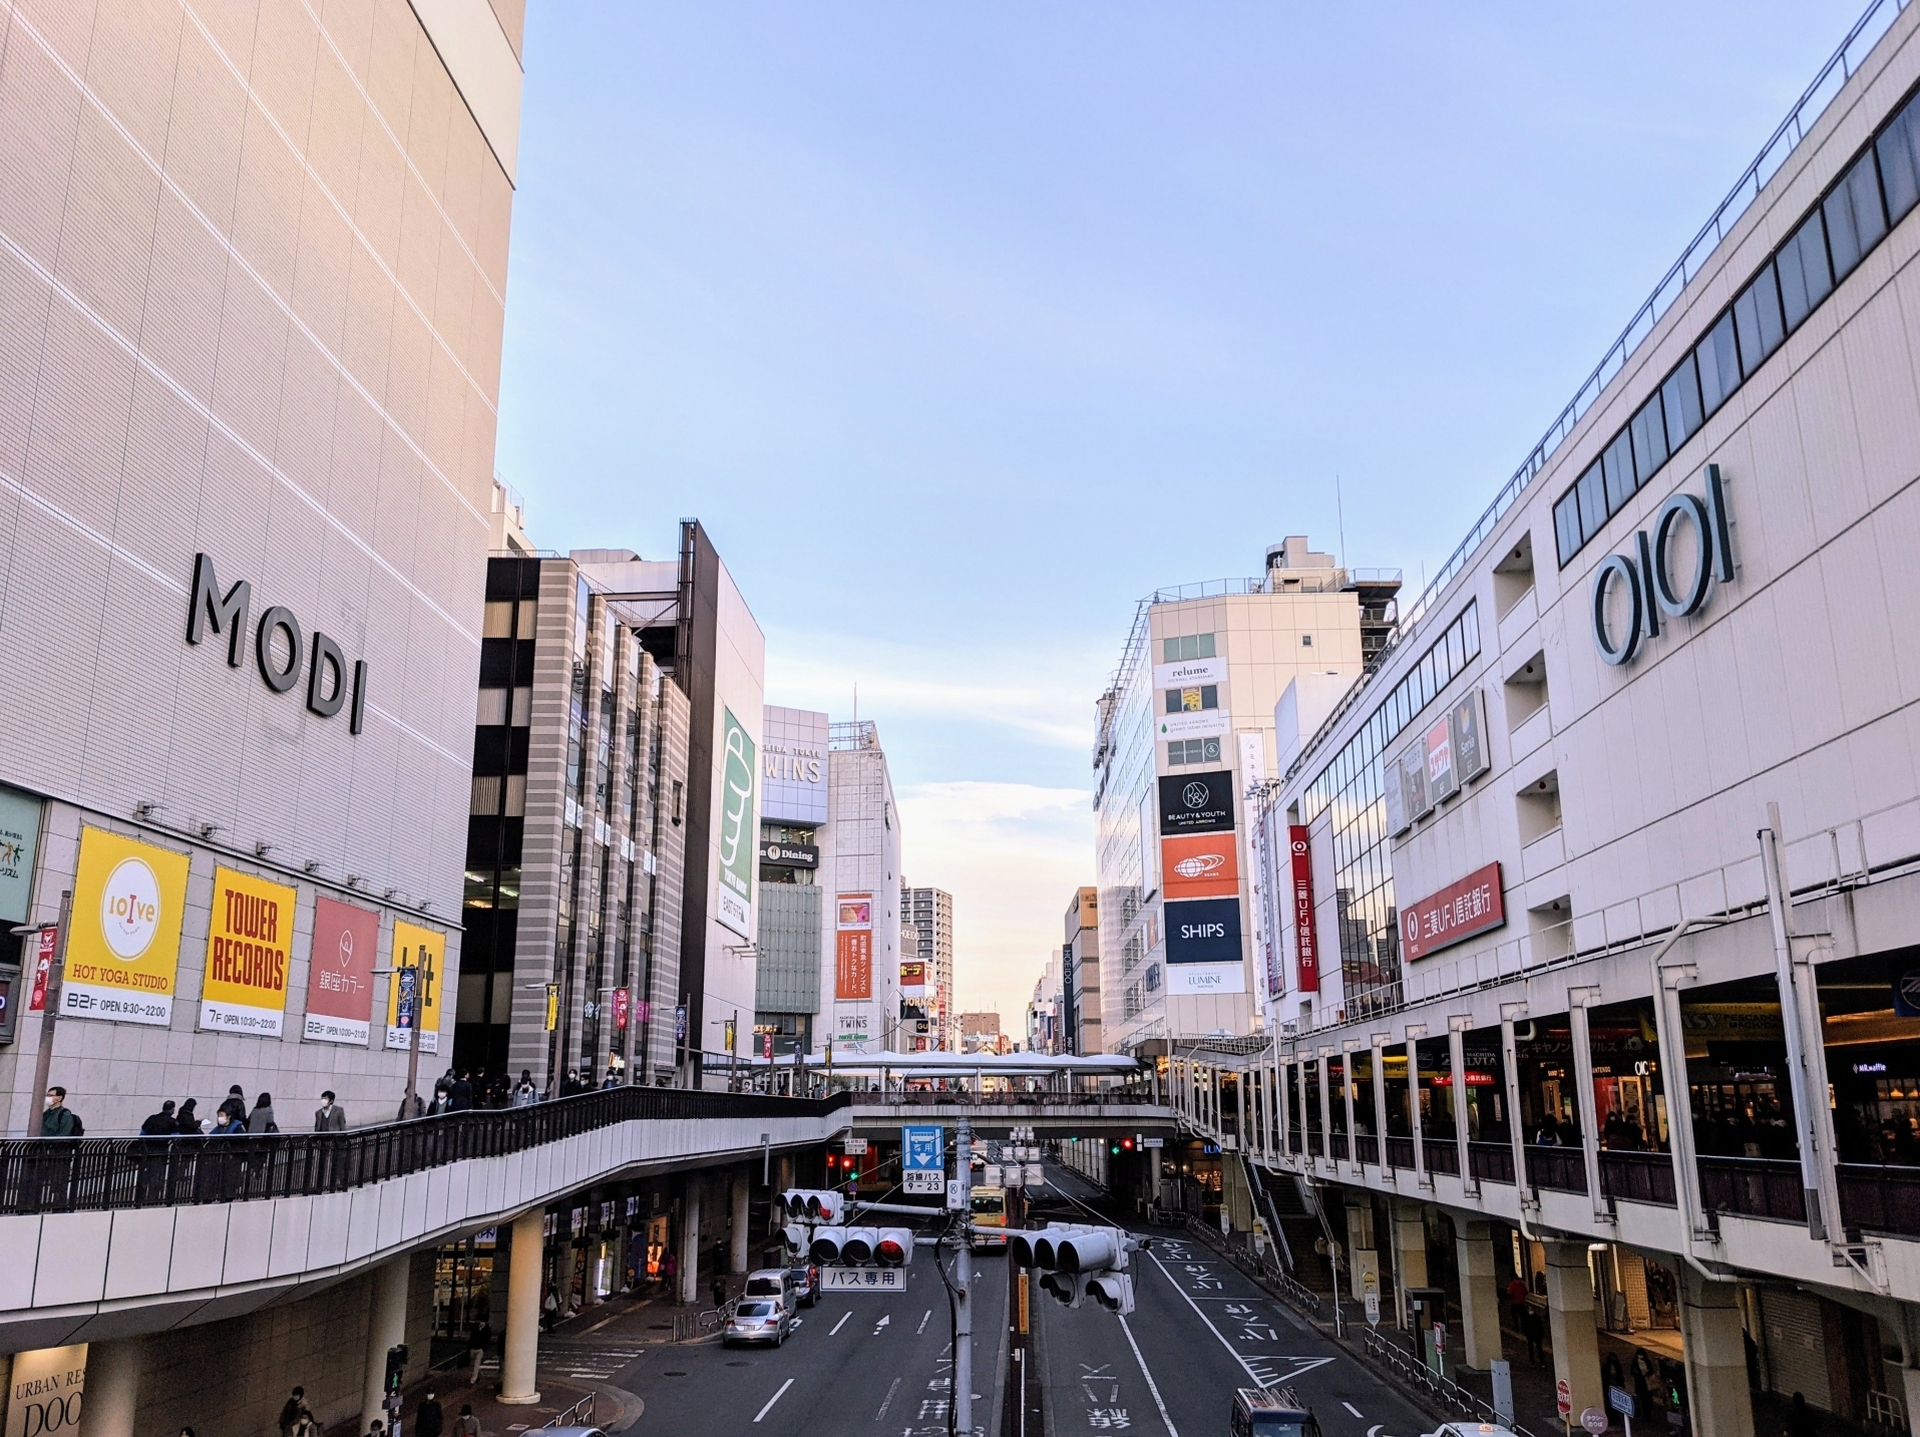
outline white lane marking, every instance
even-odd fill
[[[1364,1414],[1361,1412],[1350,1403],[1343,1401],[1342,1404],[1348,1412],[1356,1418],[1364,1421]]]
[[[784,1394],[793,1384],[795,1378],[789,1377],[763,1407],[752,1421],[757,1424],[762,1421],[767,1414]]]
[[[1246,1361],[1206,1315],[1199,1306],[1161,1261],[1157,1253],[1148,1248],[1148,1254],[1154,1261],[1168,1281],[1182,1297],[1255,1383],[1263,1388],[1270,1385],[1271,1377],[1265,1379]]]
[[[849,1309],[830,1331],[829,1335],[836,1335],[851,1317],[851,1309]]]
[[[882,1330],[890,1325],[890,1315],[882,1315],[877,1321],[876,1326],[872,1335],[877,1336],[881,1334]]]
[[[1367,1437],[1378,1437],[1378,1434],[1382,1431],[1384,1424],[1374,1424],[1368,1430]]]
[[[1172,1423],[1160,1393],[1150,1373],[1125,1317],[1121,1316],[1118,1320],[1140,1367],[1141,1371],[1164,1424],[1168,1437],[1179,1437],[1177,1430]]]
[[[924,1333],[932,1315],[932,1311],[930,1308],[923,1316],[923,1318],[916,1331],[916,1336]]]
[[[897,1376],[891,1384],[887,1395],[875,1417],[875,1421],[883,1420],[898,1388],[902,1379]]]

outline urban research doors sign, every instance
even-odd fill
[[[87,826],[82,835],[60,1010],[62,1016],[168,1026],[172,1015],[189,860],[185,854]]]
[[[204,1029],[277,1037],[283,1032],[297,891],[293,888],[220,866],[216,868],[199,1026]]]
[[[868,893],[850,893],[837,895],[835,996],[838,1000],[866,1000],[872,998],[872,895]]]
[[[756,745],[731,709],[724,709],[723,741],[724,759],[719,840],[720,865],[717,908],[718,921],[741,937],[753,939],[752,886],[758,855],[754,800]]]
[[[0,785],[0,922],[9,926],[26,923],[42,810],[42,800]]]
[[[326,896],[316,898],[308,977],[304,1038],[316,1041],[369,1047],[373,971],[378,950],[379,914]]]
[[[392,968],[418,968],[414,986],[423,1010],[417,1016],[416,1025],[421,1035],[421,1053],[438,1053],[438,993],[445,971],[445,934],[406,922],[395,921]],[[395,973],[389,983],[386,1048],[405,1048],[409,1045],[410,1031],[399,1025],[400,974]]]

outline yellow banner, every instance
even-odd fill
[[[100,829],[83,827],[60,1011],[61,1015],[163,1026],[170,1024],[189,864],[187,855]]]
[[[216,868],[199,1027],[277,1037],[283,1032],[297,894],[296,889],[224,867]]]
[[[416,1026],[421,1035],[421,1053],[438,1053],[439,991],[445,977],[445,933],[396,920],[393,939],[393,968],[417,968],[422,970],[416,980],[416,1000],[421,1006],[416,1016]],[[407,1048],[410,1040],[409,1031],[398,1026],[401,979],[396,971],[388,985],[387,1048]]]

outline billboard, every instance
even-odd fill
[[[309,960],[304,1039],[369,1047],[373,972],[379,951],[379,914],[323,895],[316,898]]]
[[[837,895],[835,997],[842,1000],[863,1000],[872,998],[872,923],[873,896],[869,893],[850,893]]]
[[[917,1000],[926,997],[926,964],[922,961],[903,961],[899,966],[899,985],[902,999]]]
[[[417,1000],[423,1005],[415,1025],[421,1033],[421,1053],[437,1053],[440,1017],[438,1003],[445,972],[445,934],[402,921],[395,922],[393,940],[393,968],[420,968],[416,981]],[[387,1048],[407,1048],[411,1030],[399,1025],[399,1000],[403,985],[400,974],[395,973],[388,985]]]
[[[82,834],[59,1015],[164,1026],[171,1023],[189,860],[184,854],[88,826]]]
[[[1317,941],[1309,832],[1307,826],[1293,825],[1288,828],[1292,903],[1296,945],[1297,972],[1299,991],[1316,993],[1319,989]]]
[[[1177,902],[1169,901],[1164,906],[1168,965],[1201,963],[1239,963],[1242,955],[1242,937],[1239,899],[1234,897]]]
[[[277,1038],[283,1033],[297,895],[295,888],[217,865],[209,924],[209,936],[198,1026],[203,1029]]]
[[[41,819],[42,805],[40,799],[0,785],[0,924],[19,925],[26,922]]]
[[[763,710],[763,735],[760,758],[762,818],[769,822],[815,825],[828,822],[829,716],[825,713],[766,705]]]
[[[754,789],[756,773],[756,747],[753,739],[730,709],[723,709],[723,740],[724,762],[718,842],[719,868],[717,916],[722,925],[744,938],[754,938],[752,916],[753,882],[757,858],[757,825],[754,808]]]
[[[1192,833],[1230,832],[1234,828],[1233,775],[1229,770],[1159,776],[1160,833],[1164,836]]]
[[[1400,913],[1402,952],[1407,961],[1418,960],[1478,934],[1502,926],[1505,921],[1500,863],[1495,862],[1476,870],[1455,883],[1406,905]]]
[[[1237,846],[1231,831],[1218,834],[1164,838],[1160,841],[1164,890],[1168,900],[1238,896],[1240,875]]]

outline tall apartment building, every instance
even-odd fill
[[[0,797],[0,1065],[9,1131],[22,1131],[41,1104],[31,1088],[41,1028],[21,969],[40,964],[43,937],[11,929],[56,922],[71,891],[69,931],[44,934],[48,957],[65,950],[52,1080],[68,1088],[91,1134],[129,1133],[166,1098],[196,1097],[208,1113],[232,1083],[303,1098],[332,1087],[357,1123],[398,1112],[411,1033],[392,1024],[394,967],[421,969],[423,1049],[442,1056],[461,941],[460,859],[470,798],[471,704],[479,660],[520,85],[520,5],[319,7],[242,1],[222,6],[10,7],[0,61]]]
[[[1102,1053],[1102,1017],[1097,886],[1078,887],[1065,912],[1061,980],[1065,1052],[1080,1055]]]
[[[826,916],[832,931],[822,941],[821,1012],[834,1053],[847,1055],[899,1050],[903,1018],[900,982],[902,907],[899,901],[902,833],[885,753],[871,720],[831,724],[829,733],[831,859],[822,865],[832,899]]]
[[[1265,575],[1158,591],[1140,602],[1116,675],[1098,703],[1094,764],[1102,1037],[1114,1051],[1137,1051],[1143,1042],[1219,1032],[1247,1034],[1260,1017],[1253,918],[1264,896],[1254,886],[1260,870],[1246,821],[1247,794],[1267,783],[1276,770],[1275,712],[1296,681],[1311,676],[1350,684],[1393,616],[1399,573],[1347,570],[1294,535],[1268,551]]]
[[[954,964],[952,896],[944,890],[930,887],[912,887],[902,883],[900,899],[903,911],[916,931],[919,944],[917,959],[923,964],[928,996],[922,1005],[931,1024],[929,1048],[944,1051],[958,1051],[959,1035],[954,1004]]]

